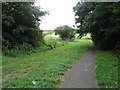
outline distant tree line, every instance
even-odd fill
[[[78,34],[79,32],[80,36],[82,36],[87,33],[91,33],[92,39],[97,46],[104,50],[111,50],[115,48],[120,50],[120,2],[108,2],[110,3],[105,2],[101,3],[102,2],[78,2],[76,6],[73,9],[75,13],[76,18],[76,22],[78,30]]]

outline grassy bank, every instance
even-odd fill
[[[96,72],[96,77],[98,81],[98,84],[100,88],[118,88],[118,59],[112,52],[106,51],[96,50],[96,55],[97,53],[96,60],[96,67],[97,65]]]
[[[3,83],[3,87],[10,88],[30,88],[51,88],[56,87],[56,85],[60,83],[61,78],[60,78],[69,67],[69,65],[79,60],[82,55],[87,51],[90,40],[80,40],[73,42],[69,42],[69,43],[63,46],[59,47],[56,48],[45,52],[34,53],[27,56],[13,58],[11,57],[3,57],[3,79],[4,79]]]

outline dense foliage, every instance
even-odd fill
[[[102,49],[106,50],[110,50],[114,48],[119,49],[120,49],[120,2],[112,3],[114,2],[106,3],[90,2],[86,2],[80,3],[80,2],[73,8],[76,16],[76,23],[78,24],[77,28],[78,26],[78,31],[80,35],[81,36],[87,33],[91,33],[92,39],[96,45],[100,47]]]
[[[54,30],[56,35],[59,35],[63,41],[64,40],[71,39],[75,37],[75,31],[72,27],[65,25],[61,26],[58,27]]]
[[[39,28],[39,24],[38,21],[40,21],[40,17],[45,15],[48,12],[42,11],[41,12],[40,7],[38,7],[34,6],[34,3],[23,2],[19,3],[15,2],[7,2],[2,4],[2,30],[3,28],[2,33],[2,39],[3,37],[2,42],[3,50],[8,49],[10,49],[16,46],[19,47],[21,45],[29,44],[27,45],[32,46],[37,46],[41,45],[43,41],[42,32]]]

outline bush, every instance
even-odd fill
[[[112,50],[116,45],[120,45],[120,22],[119,24],[120,20],[120,3],[108,3],[92,2],[93,3],[89,2],[85,3],[87,2],[80,3],[80,1],[74,8],[75,15],[77,16],[76,19],[76,23],[80,25],[76,26],[78,27],[78,31],[80,35],[81,36],[87,33],[91,33],[92,41],[93,39],[94,43],[102,49],[105,50]]]
[[[24,43],[23,44],[18,46],[14,46],[14,47],[10,49],[9,50],[6,46],[2,48],[3,50],[3,55],[6,55],[11,57],[15,57],[19,56],[23,54],[30,54],[33,50],[34,49],[30,44]]]
[[[30,2],[19,2],[21,3],[15,2],[5,2],[3,3],[2,4],[2,30],[3,28],[2,33],[2,46],[3,54],[5,51],[5,54],[9,54],[10,56],[10,52],[16,48],[16,46],[20,48],[20,47],[24,49],[27,49],[32,46],[33,47],[41,46],[44,42],[42,34],[42,30],[39,29],[39,21],[40,21],[42,16],[46,15],[47,12],[40,10],[42,9],[36,6],[34,6],[34,3]]]
[[[54,48],[62,46],[66,44],[67,42],[62,40],[56,39],[50,38],[52,39],[46,40],[45,44],[46,42],[46,46],[50,47],[51,49],[55,49]]]
[[[75,34],[76,34],[75,30],[71,27],[66,25],[62,26],[60,26],[55,29],[54,32],[55,30],[55,35],[59,35],[60,36],[62,40],[66,40],[70,39],[75,38]]]

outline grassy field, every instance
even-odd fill
[[[96,67],[97,65],[96,70],[96,77],[98,81],[98,84],[100,88],[118,88],[118,59],[112,52],[106,51],[102,51],[97,49],[96,52],[97,56],[96,57]]]
[[[2,68],[3,80],[3,87],[6,88],[54,88],[61,82],[62,78],[61,78],[70,66],[72,64],[79,60],[82,56],[88,49],[89,43],[91,42],[90,38],[90,34],[89,34],[86,36],[82,37],[82,39],[80,40],[76,39],[72,42],[69,42],[63,41],[58,37],[60,36],[55,36],[53,31],[45,31],[44,34],[44,39],[47,45],[50,45],[56,48],[54,48],[50,50],[45,50],[46,48],[46,46],[42,47],[40,47],[34,50],[36,52],[29,54],[31,55],[25,55],[23,54],[18,57],[14,57],[3,56]],[[96,76],[98,84],[100,88],[117,88],[118,86],[118,59],[112,52],[106,51],[102,51],[98,49],[96,49]]]
[[[59,84],[61,80],[61,77],[68,68],[70,68],[70,64],[74,63],[79,60],[82,55],[88,50],[88,47],[90,40],[77,40],[73,42],[68,42],[70,43],[63,45],[65,46],[58,47],[54,49],[44,52],[40,52],[31,54],[27,56],[13,58],[7,57],[3,57],[3,79],[4,79],[3,83],[3,87],[8,88],[44,88],[52,88]]]
[[[59,35],[55,35],[55,32],[53,31],[43,31],[43,35],[45,40],[54,39],[55,39],[59,40],[59,38],[60,40]]]
[[[58,36],[60,35],[55,35],[55,32],[53,31],[43,31],[43,33],[44,39],[46,44],[51,46],[53,48],[59,47],[64,45],[68,43],[67,42],[63,40],[62,41],[60,37]]]
[[[88,35],[83,36],[81,39],[91,39],[91,34],[86,34]]]

